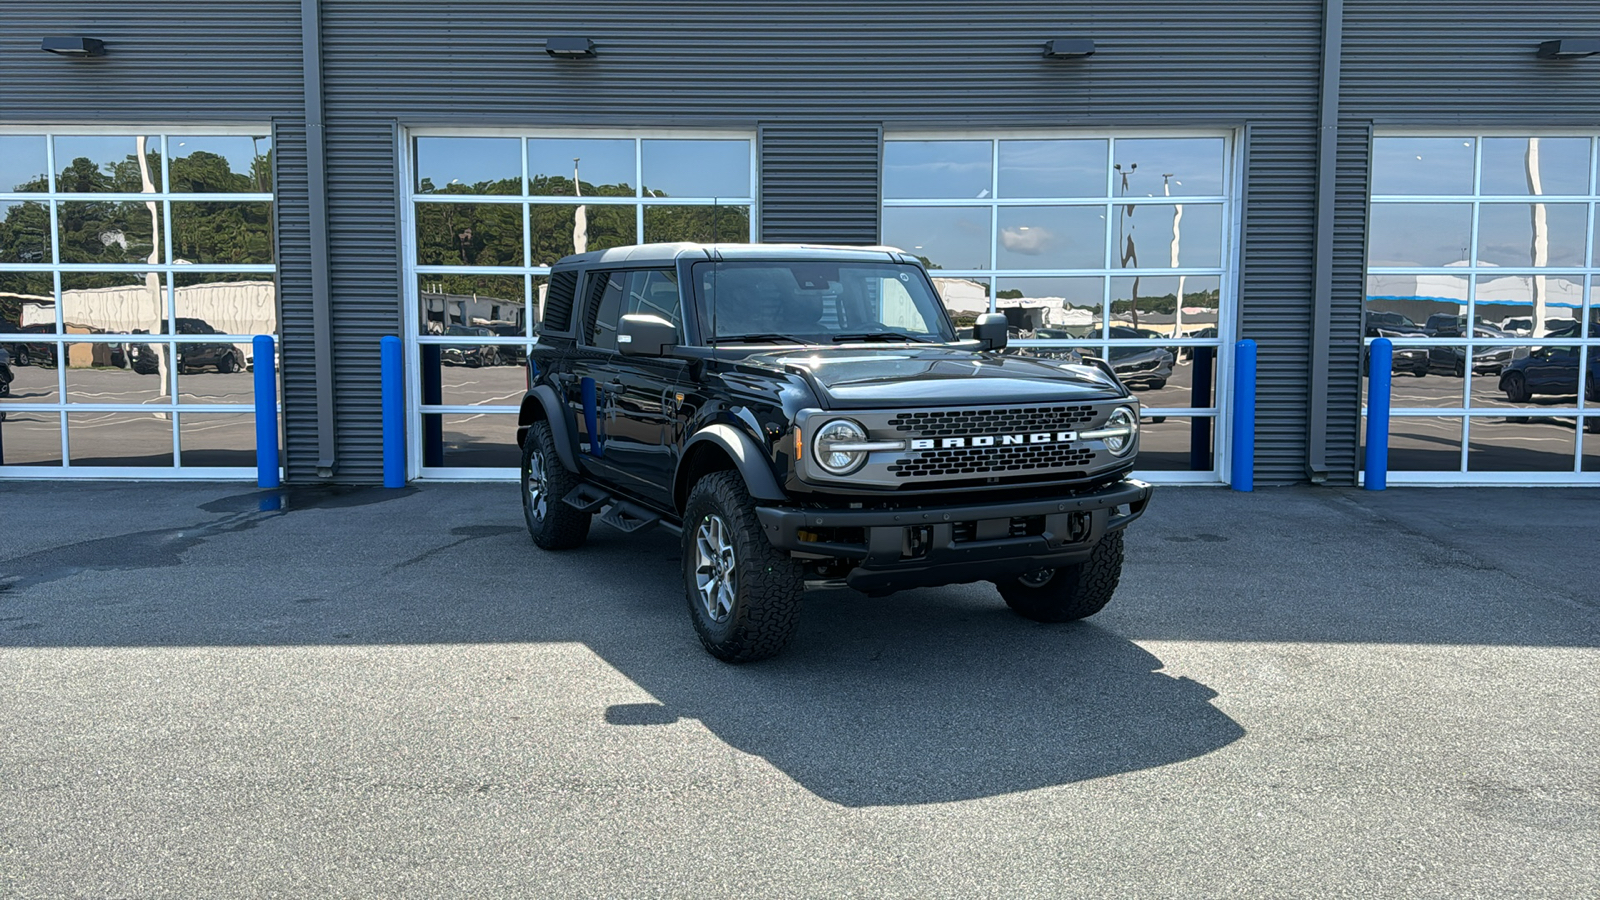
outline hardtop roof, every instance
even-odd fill
[[[601,265],[632,265],[671,264],[682,258],[711,259],[716,255],[725,260],[828,260],[851,261],[918,262],[898,248],[883,246],[861,246],[810,244],[749,243],[735,244],[726,243],[710,244],[677,242],[630,245],[568,256],[556,262],[552,269],[565,269]]]

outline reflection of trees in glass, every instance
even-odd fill
[[[518,266],[523,265],[522,238],[522,208],[519,204],[417,203],[418,263],[429,265]]]
[[[60,257],[64,263],[136,263],[159,262],[149,204],[137,201],[124,202],[87,200],[58,203],[57,214],[61,238]]]
[[[645,240],[651,242],[693,241],[698,242],[747,242],[750,235],[750,216],[748,206],[650,206],[645,208]]]
[[[197,150],[185,156],[171,160],[171,192],[179,193],[266,193],[271,191],[271,154],[254,157],[251,172],[234,173],[226,157],[203,150]]]
[[[574,252],[573,235],[577,205],[533,205],[530,212],[532,265],[551,265],[561,258]],[[587,251],[595,251],[636,243],[635,207],[631,205],[586,205]]]
[[[1177,308],[1177,297],[1175,292],[1158,296],[1137,296],[1133,299],[1114,300],[1112,304],[1113,313],[1128,312],[1164,314],[1173,314]],[[1207,291],[1185,292],[1183,305],[1190,307],[1217,308],[1220,298],[1220,289],[1212,289]]]
[[[5,218],[0,223],[0,263],[47,264],[51,262],[49,239],[50,235],[49,209],[43,202],[21,202],[5,205]]]
[[[570,177],[555,175],[534,175],[530,180],[530,194],[537,196],[579,196]],[[581,197],[635,197],[634,188],[625,183],[596,185],[580,179]]]
[[[273,263],[273,245],[271,204],[267,202],[247,203],[217,202],[173,202],[172,208],[173,252],[175,259],[198,263],[269,264]]]
[[[453,181],[442,186],[435,185],[430,177],[422,177],[417,193],[428,194],[472,195],[515,195],[520,193],[520,175],[519,177],[477,182],[471,185]]]
[[[139,162],[136,154],[128,154],[123,161],[99,165],[86,157],[78,157],[61,171],[58,181],[60,191],[71,193],[102,192],[140,193],[144,191]],[[158,150],[148,150],[146,156],[150,176],[156,190],[161,190],[161,156]]]

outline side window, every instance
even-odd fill
[[[597,349],[616,350],[616,329],[623,305],[629,273],[621,272],[606,273],[598,272],[591,275],[590,301],[586,333],[588,345]]]
[[[655,315],[676,325],[680,342],[685,339],[679,289],[676,272],[669,270],[642,270],[631,273],[625,314]]]

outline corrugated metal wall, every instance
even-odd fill
[[[1039,0],[981,4],[958,0],[852,2],[544,3],[324,0],[324,44],[338,351],[341,477],[378,478],[378,440],[359,430],[378,419],[376,336],[398,329],[401,261],[391,222],[397,218],[394,148],[387,124],[577,128],[616,127],[733,127],[762,132],[762,237],[785,240],[877,240],[875,126],[973,132],[1009,128],[1252,127],[1241,273],[1243,333],[1260,341],[1263,365],[1257,478],[1264,483],[1302,480],[1304,466],[1320,0],[1240,0],[1207,4],[1176,0],[1091,5]],[[541,46],[548,35],[578,35],[595,41],[599,58],[577,62],[548,59]],[[1041,47],[1048,38],[1093,37],[1098,53],[1088,60],[1044,60]]]
[[[1359,372],[1370,135],[1373,128],[1433,126],[1459,128],[1464,132],[1500,129],[1600,128],[1600,58],[1559,61],[1537,60],[1535,53],[1540,42],[1561,38],[1600,36],[1600,4],[1542,0],[1506,3],[1495,0],[1412,0],[1401,4],[1385,0],[1345,0],[1338,198],[1330,394],[1328,460],[1333,472],[1346,459],[1345,483],[1353,479],[1358,459]]]

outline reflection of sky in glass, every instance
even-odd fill
[[[481,184],[498,182],[509,179],[513,186],[511,193],[521,193],[514,187],[521,178],[520,143],[516,138],[419,137],[416,141],[416,161],[419,190],[424,181],[431,181],[435,191],[446,190],[447,185],[456,184],[469,187]]]
[[[79,158],[87,158],[104,173],[109,174],[112,166],[126,161],[137,154],[137,144],[134,136],[99,136],[77,135],[73,136],[56,136],[54,140],[55,164],[58,173],[67,169]],[[146,143],[146,155],[159,155],[161,147],[159,137],[148,137]],[[153,182],[159,185],[160,173],[158,168],[152,167],[150,174]],[[130,189],[138,190],[136,182]]]
[[[751,194],[750,142],[746,141],[644,140],[642,144],[643,187],[655,195],[680,198],[748,198]]]
[[[1380,203],[1372,206],[1370,219],[1368,264],[1374,266],[1442,266],[1459,263],[1467,258],[1471,237],[1471,206],[1467,204]]]
[[[1001,207],[998,212],[999,220],[997,267],[1003,269],[1098,269],[1104,266],[1106,238],[1105,206],[1075,207]]]
[[[1536,205],[1519,203],[1486,203],[1480,206],[1478,263],[1506,266],[1535,266],[1533,211]],[[1538,204],[1544,208],[1546,218],[1545,237],[1548,258],[1544,265],[1555,266],[1582,266],[1584,262],[1584,246],[1588,214],[1587,206],[1582,204]]]
[[[635,142],[630,139],[585,140],[581,139],[530,139],[528,143],[529,164],[528,169],[530,180],[545,176],[568,180],[572,178],[575,157],[580,180],[590,185],[633,185],[636,176],[635,161]]]
[[[254,160],[258,153],[264,157],[271,152],[271,137],[171,135],[167,139],[169,156],[175,161],[197,152],[206,152],[226,159],[230,173],[246,175],[252,174]]]
[[[1377,195],[1439,195],[1472,194],[1474,141],[1467,138],[1410,138],[1380,137],[1373,140],[1371,193]]]
[[[43,177],[48,169],[45,142],[42,136],[0,136],[0,192],[14,191],[25,183]]]
[[[1006,277],[998,279],[996,293],[997,298],[1012,292],[1020,292],[1020,299],[1056,298],[1063,301],[1070,307],[1099,308],[1103,302],[1103,279],[1098,277]]]
[[[964,199],[988,199],[991,191],[992,144],[988,141],[889,141],[883,146],[883,196],[890,199],[919,198]]]
[[[1029,198],[1105,197],[1107,185],[1107,140],[1060,140],[1056,141],[1000,141],[999,149],[998,196],[1006,199]]]
[[[1114,163],[1122,166],[1122,172],[1114,176],[1113,191],[1116,196],[1163,196],[1166,187],[1172,196],[1213,196],[1224,194],[1224,141],[1220,138],[1152,138],[1148,139],[1120,139],[1115,142]],[[1121,174],[1128,174],[1128,190],[1124,193],[1121,187]]]
[[[1487,138],[1483,139],[1480,184],[1481,193],[1488,195],[1585,195],[1589,192],[1589,157],[1590,141],[1586,138]],[[1539,192],[1533,190],[1527,164],[1527,155],[1532,142],[1537,142]]]
[[[945,269],[981,269],[989,267],[990,227],[990,208],[972,208],[886,207],[883,211],[883,238],[887,245],[901,248],[914,256],[925,258],[934,266]]]
[[[1142,204],[1134,206],[1130,216],[1125,205],[1115,207],[1118,219],[1118,233],[1113,236],[1114,265],[1124,268],[1171,268],[1174,231],[1178,240],[1178,267],[1215,267],[1221,264],[1222,217],[1220,205],[1184,204],[1181,221],[1177,216],[1177,205]],[[1121,260],[1131,238],[1138,259]]]

